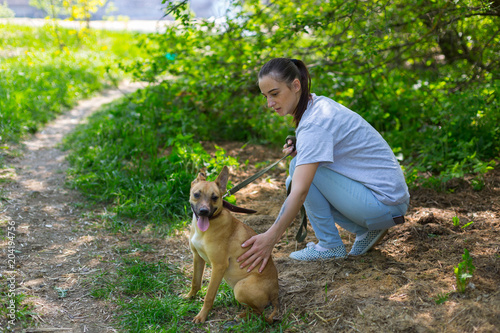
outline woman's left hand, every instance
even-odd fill
[[[288,139],[286,143],[283,147],[283,148],[282,152],[287,155],[290,154],[291,157],[295,157],[297,154],[297,153],[295,149],[295,145],[294,145],[292,140],[290,139]]]
[[[238,263],[244,261],[240,266],[241,269],[249,265],[251,266],[246,270],[249,272],[253,270],[260,262],[259,274],[263,271],[268,262],[275,244],[272,235],[268,234],[269,230],[262,234],[256,235],[252,237],[243,243],[242,246],[243,248],[251,246],[246,252],[237,259]]]

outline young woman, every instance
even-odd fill
[[[265,233],[254,236],[243,243],[241,247],[250,247],[248,251],[238,258],[242,268],[248,266],[249,271],[260,264],[259,271],[264,270],[274,246],[294,219],[303,203],[318,241],[309,243],[306,248],[289,254],[292,259],[307,261],[344,258],[348,255],[360,255],[365,253],[384,237],[388,228],[402,222],[409,204],[409,194],[402,170],[389,145],[375,129],[359,115],[331,99],[310,93],[311,80],[306,65],[300,60],[276,57],[265,64],[259,72],[259,87],[269,106],[282,116],[292,115],[296,126],[296,147],[291,146],[291,141],[283,148],[286,153],[296,150],[296,154],[290,164],[290,175],[287,180],[287,188],[292,183],[291,192],[285,201],[275,222]],[[340,237],[336,224],[356,235],[355,241],[348,254]]]

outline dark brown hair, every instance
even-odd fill
[[[301,60],[285,58],[274,58],[267,62],[261,69],[258,76],[260,79],[267,75],[271,75],[273,79],[279,82],[284,82],[291,88],[292,83],[295,79],[299,79],[301,86],[301,95],[297,106],[293,114],[295,125],[297,127],[301,119],[303,114],[307,108],[308,103],[311,97],[310,88],[311,90],[311,80],[309,72],[305,64]]]

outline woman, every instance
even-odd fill
[[[276,58],[265,64],[259,73],[259,87],[269,106],[282,116],[292,115],[296,126],[297,147],[292,146],[290,140],[283,150],[288,153],[296,149],[296,154],[290,164],[290,175],[287,180],[287,187],[293,184],[290,194],[285,201],[275,222],[265,233],[254,236],[243,243],[242,247],[252,247],[238,258],[242,268],[248,266],[248,272],[260,264],[259,272],[264,269],[275,245],[296,216],[303,203],[319,243],[315,244],[311,242],[304,249],[289,254],[292,259],[307,261],[344,258],[348,255],[339,234],[336,224],[355,234],[356,238],[349,255],[362,255],[381,240],[391,226],[401,222],[409,204],[409,195],[403,173],[390,147],[378,132],[358,114],[328,98],[310,93],[311,80],[306,65],[298,59]]]

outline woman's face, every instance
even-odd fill
[[[280,82],[273,79],[269,74],[259,79],[259,85],[261,92],[267,100],[268,107],[272,108],[281,116],[292,115],[298,104],[300,97],[301,88],[299,79],[295,79],[292,83],[290,88],[285,82]]]

